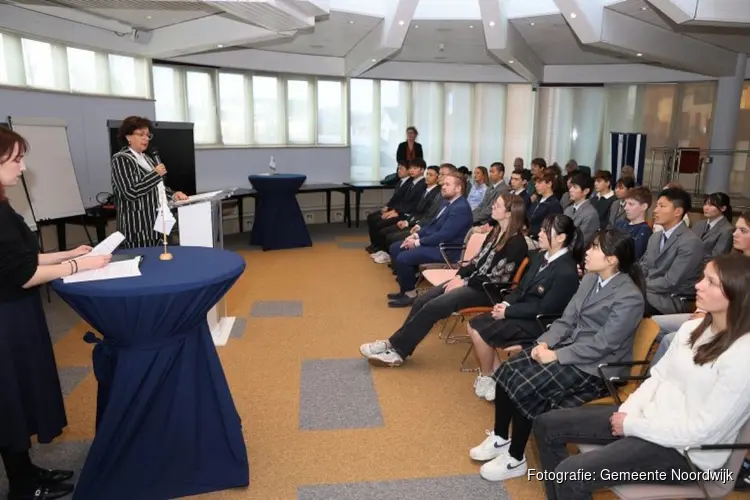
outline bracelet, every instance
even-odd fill
[[[78,265],[77,260],[73,259],[71,262],[74,268],[73,274],[77,273],[78,271]]]
[[[74,268],[73,261],[67,261],[70,267],[70,274],[73,275],[75,273]]]

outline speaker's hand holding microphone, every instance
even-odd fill
[[[163,177],[167,172],[167,170],[165,166],[162,162],[160,158],[159,154],[157,150],[154,150],[152,154],[153,157],[157,165],[154,169],[154,170],[159,176]]]

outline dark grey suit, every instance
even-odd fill
[[[594,376],[598,374],[597,368],[600,363],[607,363],[629,361],[632,357],[634,334],[644,314],[645,302],[641,291],[627,274],[620,273],[613,277],[598,293],[594,293],[599,277],[595,272],[585,275],[577,291],[566,308],[561,318],[554,322],[546,333],[539,337],[538,342],[545,343],[556,352],[558,361],[564,365],[574,365],[579,369]],[[629,371],[629,367],[623,367],[616,371],[625,376]]]
[[[564,209],[564,214],[572,218],[575,226],[580,229],[583,235],[585,248],[591,243],[600,227],[600,219],[599,214],[595,207],[591,204],[589,200],[585,200],[576,210],[572,204]]]
[[[703,244],[704,258],[704,263],[711,259],[727,253],[732,250],[733,242],[733,228],[731,224],[725,217],[722,217],[706,232],[708,221],[704,219],[698,222],[692,229],[695,235],[702,240]]]
[[[646,280],[647,302],[663,314],[670,314],[687,312],[680,309],[679,302],[672,299],[671,294],[694,294],[696,283],[703,268],[703,242],[685,224],[679,223],[665,243],[664,248],[660,251],[662,232],[656,232],[649,238],[645,254],[640,261]]]
[[[615,200],[612,204],[610,208],[607,228],[614,228],[616,223],[621,220],[626,220],[626,216],[624,208],[620,200]]]
[[[472,211],[473,221],[475,224],[489,221],[492,213],[492,207],[499,195],[509,193],[510,190],[508,184],[503,180],[496,186],[489,185],[484,197],[479,205]]]

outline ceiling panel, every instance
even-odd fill
[[[313,29],[300,32],[291,39],[272,41],[249,45],[246,47],[272,51],[336,57],[343,57],[380,22],[381,18],[345,13],[331,10],[330,16],[326,19],[317,21]]]
[[[490,55],[487,50],[482,26],[480,21],[452,21],[420,20],[412,23],[407,33],[404,44],[401,50],[392,60],[409,62],[430,62],[476,64],[498,64],[497,60]]]
[[[644,0],[628,0],[611,5],[608,8],[613,11],[621,13],[648,23],[666,29],[671,29],[676,25],[663,14],[654,8]]]
[[[214,14],[203,11],[195,11],[185,10],[177,11],[155,10],[104,9],[86,9],[87,12],[116,20],[141,29],[150,30],[161,28],[201,18],[210,16]]]

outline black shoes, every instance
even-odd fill
[[[25,484],[17,486],[12,486],[8,496],[8,500],[53,500],[65,497],[74,491],[74,485],[63,482],[73,478],[73,472],[65,470],[50,470],[39,468],[35,468],[35,474]]]

